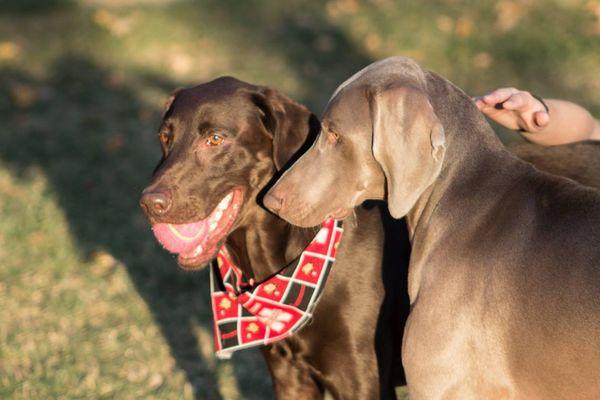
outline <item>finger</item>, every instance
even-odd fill
[[[508,100],[507,100],[502,104],[504,109],[510,110],[514,110],[525,111],[532,106],[532,102],[530,102],[528,96],[522,92],[512,94]]]
[[[472,98],[474,102],[474,103],[481,112],[486,113],[490,112],[490,111],[494,110],[494,107],[489,105],[484,101],[482,97],[474,97]]]
[[[498,109],[493,105],[489,105],[482,101],[484,100],[481,100],[475,103],[480,112],[489,117],[492,117],[500,111],[503,111]]]
[[[491,105],[494,104],[501,103],[505,101],[510,98],[513,93],[519,92],[514,88],[499,88],[490,93],[483,96],[482,98],[486,103]]]
[[[533,114],[533,121],[536,126],[541,129],[543,128],[548,124],[549,120],[549,114],[545,111],[538,111]]]

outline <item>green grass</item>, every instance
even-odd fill
[[[165,98],[172,89],[228,74],[252,82],[271,85],[320,112],[334,88],[354,71],[376,59],[395,54],[409,55],[476,95],[502,84],[526,88],[542,95],[573,99],[600,113],[600,3],[596,1],[392,1],[240,1],[226,0],[183,1],[29,1],[0,3],[0,398],[58,398],[263,399],[271,397],[270,380],[258,351],[241,352],[229,363],[214,360],[206,273],[188,274],[177,269],[173,259],[158,248],[136,202],[160,154],[155,135]]]

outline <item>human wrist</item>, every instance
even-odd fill
[[[594,127],[592,131],[592,133],[590,137],[591,140],[595,140],[600,141],[600,122],[598,119],[594,119]]]

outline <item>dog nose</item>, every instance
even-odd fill
[[[283,200],[275,195],[270,193],[267,193],[264,198],[263,201],[264,205],[270,210],[274,212],[278,212],[282,207]]]
[[[171,207],[172,203],[170,193],[167,191],[157,191],[155,192],[146,192],[142,194],[140,201],[140,205],[146,214],[150,215],[154,215],[158,216],[163,215],[169,211]]]

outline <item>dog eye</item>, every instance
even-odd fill
[[[207,139],[206,143],[210,146],[217,146],[223,143],[224,139],[223,137],[217,134],[213,134]]]
[[[160,133],[159,134],[159,140],[162,145],[166,147],[169,147],[172,141],[172,135],[166,132],[162,132]]]
[[[329,142],[332,143],[336,143],[338,142],[340,137],[338,133],[330,131],[327,136]]]

